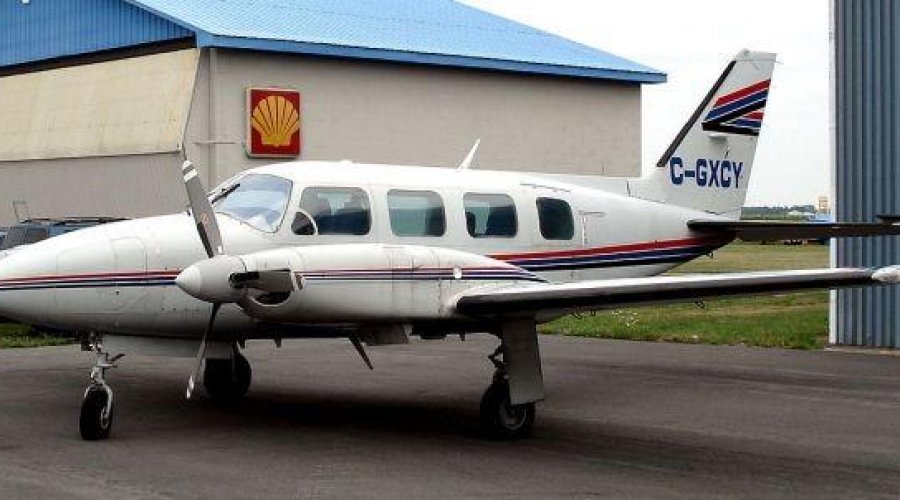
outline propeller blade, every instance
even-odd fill
[[[182,172],[191,209],[201,240],[209,258],[224,253],[221,237],[214,211],[207,197],[207,193],[193,164],[189,161],[185,161],[182,166]]]
[[[208,340],[212,332],[214,321],[221,305],[221,303],[213,303],[211,312],[207,327],[202,338],[195,360],[194,368],[188,382],[186,393],[186,399],[190,400],[194,389],[196,381],[199,377],[200,372],[205,356]]]
[[[272,293],[289,293],[294,291],[298,288],[292,272],[289,268],[282,270],[254,271],[236,273],[232,274],[229,280],[233,288],[251,288]]]

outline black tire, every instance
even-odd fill
[[[482,398],[480,408],[480,416],[482,428],[488,437],[493,439],[508,440],[520,439],[530,435],[535,416],[535,407],[534,403],[513,406],[510,402],[510,396],[508,382],[504,380],[492,383],[485,392]]]
[[[252,375],[251,367],[247,359],[239,353],[235,353],[234,359],[206,359],[203,382],[206,392],[213,400],[225,403],[233,403],[239,401],[248,391],[251,383]]]
[[[109,414],[105,415],[109,394],[101,387],[91,387],[87,392],[82,403],[79,421],[79,428],[82,439],[91,441],[108,439],[111,431],[113,419],[113,412],[114,408],[110,406]]]

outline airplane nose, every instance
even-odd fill
[[[48,291],[48,281],[55,272],[55,259],[49,260],[47,256],[39,252],[35,255],[30,255],[23,250],[19,251],[0,252],[0,316],[15,319],[21,321],[36,321],[42,318],[41,313],[47,314],[54,305],[52,290]]]
[[[8,306],[5,305],[7,293],[5,293],[8,287],[7,282],[4,278],[3,268],[4,268],[2,260],[5,255],[0,255],[0,317],[10,317],[8,309]]]

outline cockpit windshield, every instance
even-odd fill
[[[276,176],[264,174],[248,174],[237,179],[231,184],[223,184],[222,188],[212,193],[211,199],[215,212],[232,217],[262,231],[273,232],[277,230],[283,218],[291,194],[292,184],[289,180]]]

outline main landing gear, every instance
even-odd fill
[[[91,370],[90,376],[91,382],[85,392],[81,408],[79,422],[79,428],[81,436],[84,440],[102,440],[108,438],[112,427],[114,403],[113,392],[105,380],[105,370],[116,367],[115,362],[123,356],[123,354],[110,357],[108,353],[103,350],[102,344],[98,338],[92,336],[89,342],[90,349],[96,353],[95,363]]]
[[[480,419],[482,428],[487,435],[493,439],[512,440],[526,437],[530,434],[536,412],[534,402],[512,405],[510,394],[509,377],[504,357],[505,345],[502,343],[488,358],[495,367],[493,381],[484,393],[480,405]]]
[[[249,362],[235,347],[231,359],[206,359],[203,380],[204,388],[209,397],[218,402],[227,403],[234,403],[240,400],[247,392],[251,384],[252,372]]]

